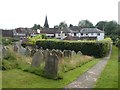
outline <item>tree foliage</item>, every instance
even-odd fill
[[[94,26],[101,30],[104,30],[106,26],[106,24],[109,22],[105,21],[100,21]]]
[[[90,28],[94,27],[92,23],[93,22],[91,22],[88,20],[81,20],[80,22],[79,20],[78,26],[84,28]]]
[[[60,29],[68,27],[66,22],[64,21],[62,22],[60,22],[59,27]]]
[[[31,28],[34,30],[41,29],[42,27],[38,24],[33,24],[35,25]]]

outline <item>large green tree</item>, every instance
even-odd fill
[[[42,27],[38,24],[33,24],[35,25],[31,28],[34,30],[41,29]]]
[[[101,30],[104,30],[105,29],[108,22],[106,21],[100,21],[94,26]]]
[[[68,27],[66,22],[64,21],[62,22],[60,22],[59,27],[61,29]]]
[[[115,33],[116,28],[117,30],[118,25],[116,21],[109,21],[106,25],[105,29],[106,35],[109,35]]]
[[[93,22],[91,22],[88,20],[81,20],[80,22],[79,20],[78,26],[82,28],[90,28],[94,27],[92,23]]]

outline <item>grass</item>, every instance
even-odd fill
[[[14,69],[10,70],[2,71],[2,77],[3,75],[2,82],[2,87],[5,88],[62,88],[74,80],[79,76],[81,75],[91,67],[95,65],[99,60],[97,59],[95,60],[93,60],[82,66],[70,71],[65,73],[63,77],[63,79],[57,80],[48,79],[40,76],[38,76],[34,74],[26,72],[23,71],[18,69]]]
[[[113,45],[112,53],[110,59],[107,64],[105,68],[101,74],[101,75],[98,80],[96,84],[95,88],[118,88],[118,49],[114,46]]]

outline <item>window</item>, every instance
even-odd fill
[[[57,35],[60,36],[60,34]]]
[[[76,36],[76,33],[74,33],[74,36]]]
[[[93,35],[93,33],[90,34]]]
[[[86,35],[88,35],[87,33]]]
[[[69,34],[65,33],[65,37],[66,36]]]
[[[83,33],[80,34],[83,35]]]
[[[100,33],[97,33],[98,36],[100,36]]]

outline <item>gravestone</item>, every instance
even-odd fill
[[[13,51],[16,52],[18,52],[18,48],[19,49],[17,45],[14,45],[13,47]]]
[[[79,51],[78,50],[77,55],[82,55],[82,53],[83,52]]]
[[[33,56],[35,53],[36,51],[37,50],[33,48],[31,51],[31,55],[29,56]]]
[[[76,53],[75,51],[72,51],[72,56],[77,54]]]
[[[31,66],[33,67],[37,67],[40,66],[41,63],[43,59],[43,55],[41,51],[40,50],[38,51],[33,55],[32,60]]]
[[[64,50],[63,53],[64,53],[64,57],[71,57],[72,55],[72,54],[71,50]]]
[[[45,51],[44,49],[43,56],[44,54],[44,59],[45,61],[48,60],[50,53],[50,52],[47,48]]]
[[[63,51],[64,57],[67,57],[67,50],[65,50]]]
[[[64,57],[63,52],[61,50],[57,50],[57,55],[60,59]]]
[[[2,57],[5,58],[8,56],[7,48],[3,46],[2,51]]]
[[[58,64],[59,60],[55,52],[53,50],[52,54],[51,52],[47,61],[46,59],[45,66],[45,75],[50,78],[54,78],[54,80],[57,76],[58,68]]]
[[[25,55],[28,56],[32,55],[31,54],[31,52],[29,48],[27,46],[26,48]]]
[[[19,52],[21,55],[25,55],[26,49],[25,48],[21,46],[19,50]]]
[[[67,56],[70,57],[72,56],[72,54],[71,50],[68,50],[67,52]]]

